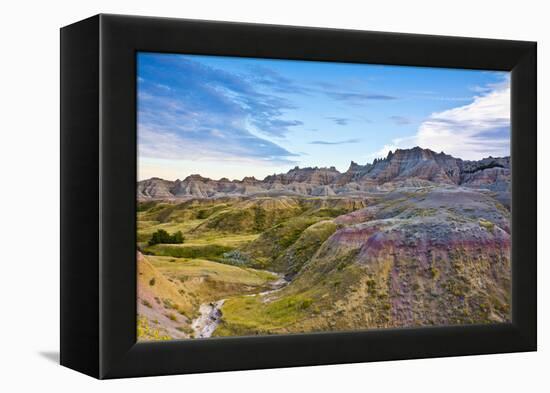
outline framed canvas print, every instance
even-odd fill
[[[107,378],[525,351],[536,351],[536,43],[526,42],[107,15],[99,15],[61,29],[61,364],[98,378]]]

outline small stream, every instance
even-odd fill
[[[254,295],[264,296],[270,294],[275,293],[281,290],[289,284],[290,282],[289,280],[285,279],[283,275],[279,275],[279,279],[271,283],[270,282],[271,289],[268,290]]]
[[[194,331],[194,338],[206,338],[211,337],[221,321],[222,315],[221,309],[226,299],[221,299],[221,300],[201,304],[199,310],[200,316],[192,322],[191,326]],[[260,293],[247,295],[248,296],[263,296],[274,293],[284,288],[290,281],[286,280],[282,275],[278,274],[279,279],[270,283],[271,289]]]

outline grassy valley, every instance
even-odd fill
[[[467,324],[503,322],[510,319],[509,211],[491,191],[450,186],[423,185],[412,187],[400,187],[360,196],[261,196],[140,202],[138,214],[138,269],[139,273],[138,334],[141,340],[289,333],[432,325]],[[184,239],[180,244],[150,244],[151,236],[161,228],[171,234],[181,231]]]

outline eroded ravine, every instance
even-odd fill
[[[192,322],[191,326],[194,332],[194,338],[206,338],[211,337],[221,321],[223,314],[221,308],[227,299],[221,299],[216,301],[204,303],[200,305],[199,310],[200,315]],[[249,296],[265,296],[279,291],[289,284],[290,282],[280,274],[269,272],[277,275],[279,278],[270,283],[270,290],[248,295]]]
[[[221,308],[226,299],[222,299],[217,301],[201,304],[199,310],[200,316],[193,321],[191,326],[194,332],[194,338],[204,338],[211,337],[220,322],[222,315]]]

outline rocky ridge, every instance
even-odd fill
[[[511,176],[510,157],[495,158],[491,157],[476,161],[468,161],[453,157],[442,152],[438,153],[431,150],[417,147],[410,149],[401,149],[391,152],[383,159],[376,159],[371,163],[361,165],[352,161],[347,171],[341,174],[335,167],[325,168],[312,167],[304,168],[295,167],[286,173],[270,175],[261,180],[249,177],[239,180],[231,180],[224,178],[217,180],[210,179],[197,174],[191,175],[182,180],[171,181],[158,178],[152,178],[138,182],[137,195],[140,200],[157,200],[199,198],[214,198],[230,196],[239,196],[264,195],[268,196],[287,195],[316,196],[359,195],[381,189],[385,190],[405,186],[415,187],[432,184],[452,185],[475,188],[483,188],[502,193],[508,193]]]

